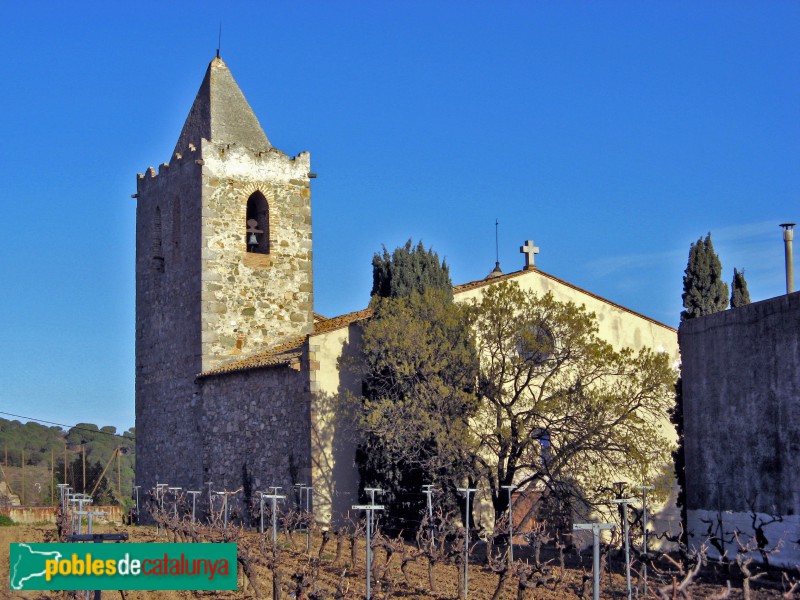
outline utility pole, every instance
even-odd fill
[[[133,486],[135,494],[136,510],[136,523],[138,526],[139,522],[139,490],[141,486],[137,485]]]
[[[25,496],[25,462],[24,447],[21,452],[21,456],[22,480],[21,492],[22,496],[21,500],[24,507],[26,503]]]
[[[82,441],[81,445],[82,451],[82,493],[86,493],[86,460],[85,445],[85,441]]]
[[[116,451],[118,478],[118,495],[120,506],[122,506],[122,500],[121,477],[121,470],[120,459],[121,449],[119,446]]]
[[[68,483],[67,478],[67,445],[65,442],[64,447],[64,483],[66,484]]]
[[[54,450],[55,449],[51,448],[51,504],[55,504],[54,491]]]

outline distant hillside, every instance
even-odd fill
[[[64,465],[66,456],[66,482],[79,491],[83,491],[84,454],[85,450],[86,493],[90,493],[97,483],[94,500],[98,503],[118,503],[118,483],[121,483],[123,500],[127,502],[132,493],[135,461],[135,433],[133,428],[119,435],[113,426],[98,427],[94,424],[80,423],[66,431],[56,426],[45,426],[35,422],[24,423],[0,418],[0,481],[5,481],[13,493],[30,505],[46,505],[52,503],[51,488],[64,481],[65,475]],[[119,470],[115,459],[119,447]],[[8,498],[0,498],[0,503],[8,502]]]

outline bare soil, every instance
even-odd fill
[[[335,561],[336,539],[331,539],[318,560],[321,537],[314,534],[310,556],[305,553],[305,535],[295,535],[296,550],[291,549],[287,540],[279,562],[285,591],[282,598],[334,598],[338,588],[343,599],[365,598],[365,561],[363,539],[359,542],[356,565],[349,565],[349,545],[345,544],[340,561]],[[408,564],[409,585],[400,570],[400,558],[396,553],[386,568],[382,568],[379,581],[373,583],[373,599],[405,598],[457,600],[457,581],[464,573],[454,564],[437,564],[434,568],[436,593],[432,593],[429,585],[427,560],[421,556]],[[561,581],[525,591],[522,597],[529,599],[557,600],[591,598],[591,556],[570,555],[562,579],[557,557],[544,551],[542,560],[552,560],[544,569]],[[195,598],[248,599],[257,597],[253,587],[239,568],[239,587],[236,591],[206,592],[172,591],[157,592],[115,591],[103,592],[103,599],[139,600],[153,598],[172,600]],[[743,598],[741,577],[734,566],[719,566],[706,568],[702,576],[689,589],[692,598],[725,597],[727,579],[733,586],[728,597],[734,599]],[[7,578],[9,571],[9,542],[57,542],[56,526],[0,526],[0,568]],[[469,566],[469,599],[491,600],[497,586],[498,575],[482,563],[479,550]],[[610,560],[613,573],[607,570],[601,577],[601,598],[627,598],[621,562]],[[753,583],[752,599],[764,600],[785,597],[780,574],[773,573]],[[106,527],[104,531],[128,532],[132,542],[161,542],[172,541],[151,527]],[[10,592],[5,582],[0,589],[0,598],[61,599],[77,597],[75,593],[59,592]],[[669,573],[651,573],[648,597],[655,597],[660,588],[668,598],[672,597],[672,579]],[[262,598],[272,598],[272,573],[266,566],[258,565],[255,570]],[[518,598],[518,577],[509,576],[502,589],[500,599],[511,600]],[[296,579],[304,573],[311,586],[298,596],[294,587]],[[515,545],[515,558],[531,561],[529,548]],[[377,549],[375,559],[384,565],[386,553]],[[638,587],[638,598],[643,597],[640,583],[634,576],[634,586]],[[316,576],[309,575],[317,564]],[[529,581],[537,581],[535,573]],[[409,546],[410,554],[416,549]]]

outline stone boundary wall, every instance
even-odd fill
[[[800,292],[683,322],[679,331],[682,359],[685,435],[688,524],[690,537],[696,545],[711,535],[717,545],[728,544],[734,528],[742,533],[742,538],[756,545],[756,532],[765,550],[782,539],[783,547],[771,564],[796,564],[800,554],[800,467],[800,361]],[[775,517],[783,521],[767,524]]]
[[[53,507],[13,507],[9,508],[0,509],[0,513],[9,517],[17,524],[31,524],[44,522],[56,524],[56,509]],[[97,516],[93,517],[93,523],[106,523],[110,522],[121,523],[122,517],[120,506],[116,505],[110,506],[91,506],[92,510],[102,511],[108,514],[102,517]]]

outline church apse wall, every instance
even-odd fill
[[[730,541],[734,529],[744,532],[742,539],[748,542],[760,526],[766,550],[783,540],[781,551],[769,558],[771,564],[795,565],[800,559],[800,429],[797,418],[800,413],[800,293],[794,293],[684,322],[679,331],[682,360],[689,542],[699,545],[708,537],[716,538],[710,552],[735,557],[736,545]]]

